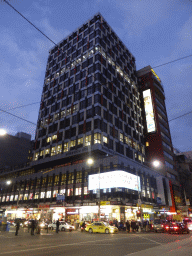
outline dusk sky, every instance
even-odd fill
[[[137,70],[149,65],[154,67],[192,54],[192,1],[188,0],[123,0],[64,0],[43,0],[33,1],[11,0],[7,1],[12,5],[52,40],[57,43],[84,23],[99,11],[105,19],[136,59],[136,64]],[[38,116],[47,60],[49,51],[54,45],[7,4],[2,1],[0,3],[0,59],[0,109],[2,109],[36,124]],[[184,59],[161,67],[153,68],[162,81],[165,91],[168,119],[170,120],[186,113],[192,111],[192,57]],[[181,151],[188,151],[192,150],[192,113],[170,122],[170,127],[173,146],[177,148]],[[0,111],[0,128],[5,128],[8,134],[14,135],[18,132],[22,131],[31,134],[34,140],[36,126],[16,118]],[[24,105],[31,104],[38,103],[22,108],[15,108]]]

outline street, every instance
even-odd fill
[[[103,255],[107,256],[112,255],[123,255],[121,256],[132,255],[136,256],[145,255],[190,255],[190,251],[192,246],[192,236],[189,234],[176,235],[178,234],[148,233],[127,233],[122,231],[117,234],[91,234],[79,231],[67,232],[60,232],[57,234],[53,231],[46,232],[46,230],[43,230],[40,235],[36,234],[33,236],[28,232],[27,228],[20,228],[18,236],[15,236],[15,230],[12,226],[10,232],[0,232],[0,255],[26,255],[30,256],[35,255],[69,255],[71,256],[76,255],[84,256],[93,255],[91,256]]]

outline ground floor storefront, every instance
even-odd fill
[[[86,202],[80,205],[80,203],[72,204],[67,204],[47,203],[35,205],[35,206],[30,208],[26,206],[6,206],[5,215],[8,220],[17,218],[34,219],[40,219],[45,221],[49,221],[64,220],[72,222],[70,223],[79,222],[82,220],[89,221],[88,222],[101,220],[102,221],[110,221],[117,220],[118,222],[122,221],[124,222],[128,220],[130,221],[133,220],[146,220],[150,221],[157,217],[157,210],[153,209],[153,205],[123,205],[118,202],[114,201],[100,201],[100,211],[98,203],[94,202]],[[100,219],[99,216],[99,211],[100,213]]]

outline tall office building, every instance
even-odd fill
[[[115,218],[119,220],[137,218],[137,212],[140,206],[143,210],[146,218],[150,219],[155,214],[151,210],[157,201],[163,205],[170,205],[171,201],[168,182],[167,178],[143,164],[145,157],[145,148],[143,134],[143,120],[142,116],[140,94],[137,81],[135,59],[99,13],[93,17],[50,50],[47,65],[36,132],[35,145],[33,153],[33,160],[27,168],[7,174],[0,175],[0,182],[12,177],[12,186],[6,187],[5,183],[0,195],[0,205],[8,206],[16,204],[31,206],[36,213],[36,218],[47,218],[50,214],[52,219],[64,218],[77,219],[83,218],[88,220],[102,218],[111,219]],[[62,194],[65,198],[65,207],[59,207],[57,197]],[[91,167],[87,165],[86,160],[90,156],[94,157],[94,163]],[[23,218],[26,214],[21,208],[20,213]]]
[[[117,36],[100,14],[96,14],[93,18],[77,29],[66,38],[61,41],[57,46],[50,50],[46,70],[36,133],[36,141],[34,153],[34,162],[41,163],[55,160],[62,163],[74,159],[81,159],[87,156],[88,151],[97,156],[104,154],[112,155],[119,154],[141,162],[144,160],[145,152],[143,142],[143,126],[141,114],[140,97],[137,84],[135,58]]]

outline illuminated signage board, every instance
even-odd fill
[[[151,71],[156,78],[161,82],[160,78],[159,78],[153,69],[151,69]]]
[[[151,94],[150,89],[143,91],[144,106],[146,118],[147,130],[148,133],[156,131],[154,116],[153,109]]]
[[[140,192],[140,177],[136,175],[131,174],[124,171],[118,170],[117,171],[113,171],[97,174],[89,175],[88,178],[88,190],[95,190],[99,189],[116,188],[118,187],[125,188],[138,191],[139,190]]]

